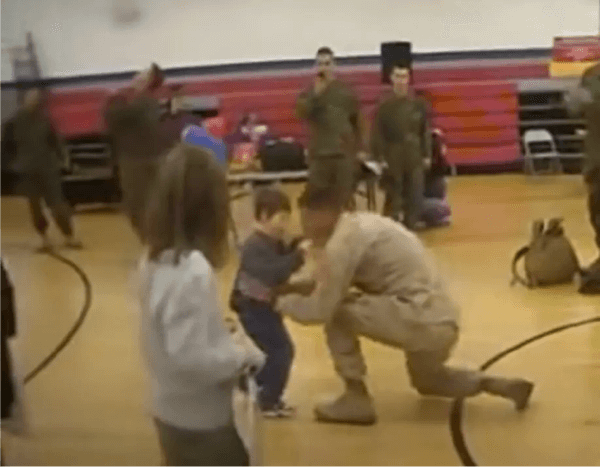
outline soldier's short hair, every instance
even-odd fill
[[[309,184],[305,187],[305,190],[298,200],[298,204],[300,208],[304,208],[312,210],[339,210],[343,209],[346,201],[340,190],[333,187],[319,187]]]
[[[330,47],[324,46],[318,49],[316,56],[323,55],[330,55],[328,56],[334,57],[334,53],[332,49]]]
[[[411,72],[411,66],[405,61],[397,61],[392,64],[391,72],[392,72],[396,69],[409,69]]]

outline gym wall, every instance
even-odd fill
[[[1,29],[3,46],[17,45],[24,40],[26,31],[32,31],[36,43],[42,72],[45,77],[62,77],[128,71],[147,66],[152,60],[167,68],[212,64],[306,58],[312,57],[319,45],[329,45],[340,55],[377,55],[382,41],[410,40],[415,52],[453,51],[550,47],[555,35],[598,34],[599,3],[595,0],[485,0],[422,0],[418,2],[401,0],[217,0],[136,0],[142,12],[139,22],[126,26],[115,24],[112,14],[112,0],[2,0]],[[10,81],[12,77],[11,61],[2,53],[1,81]]]

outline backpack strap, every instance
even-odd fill
[[[512,286],[518,282],[525,286],[530,288],[530,285],[526,279],[520,276],[517,270],[517,264],[520,259],[530,250],[530,246],[525,246],[518,250],[513,258],[512,265],[512,271],[513,277],[511,283]]]

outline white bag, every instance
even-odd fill
[[[262,453],[261,446],[260,428],[261,415],[258,404],[258,387],[254,378],[249,376],[247,379],[247,387],[248,391],[246,393],[238,389],[234,393],[234,414],[235,424],[239,434],[246,448],[250,458],[250,465],[257,466],[263,465]]]
[[[24,387],[24,374],[20,356],[22,355],[20,350],[23,346],[22,336],[27,335],[27,322],[23,314],[17,314],[18,322],[18,332],[16,336],[8,339],[7,345],[10,355],[10,360],[14,389],[14,400],[11,409],[11,416],[3,420],[0,427],[2,431],[21,437],[27,437],[31,435],[31,429],[29,413]],[[6,269],[6,273],[11,284],[14,284],[12,273],[8,272],[11,268],[8,260],[4,257],[2,260]]]
[[[26,400],[23,382],[23,374],[21,370],[21,366],[19,356],[11,339],[8,343],[10,349],[11,357],[11,362],[15,399],[11,407],[11,415],[9,418],[2,420],[1,429],[15,436],[23,437],[27,437],[31,435],[31,430],[29,421],[28,408]]]

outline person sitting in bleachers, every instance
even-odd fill
[[[267,125],[261,123],[260,118],[256,113],[250,112],[244,114],[235,130],[225,138],[225,142],[229,145],[234,145],[240,143],[254,143],[258,148],[267,140],[274,138]]]
[[[227,146],[222,140],[210,134],[203,125],[189,125],[184,128],[181,134],[181,141],[188,144],[204,148],[210,150],[215,156],[220,164],[227,165],[228,159]]]
[[[448,225],[451,220],[451,210],[447,198],[447,190],[445,176],[448,172],[449,166],[445,158],[446,151],[446,147],[443,140],[443,132],[435,127],[432,131],[432,161],[430,166],[424,175],[424,197],[422,201],[422,211],[421,220],[425,223],[427,227],[435,227]]]

